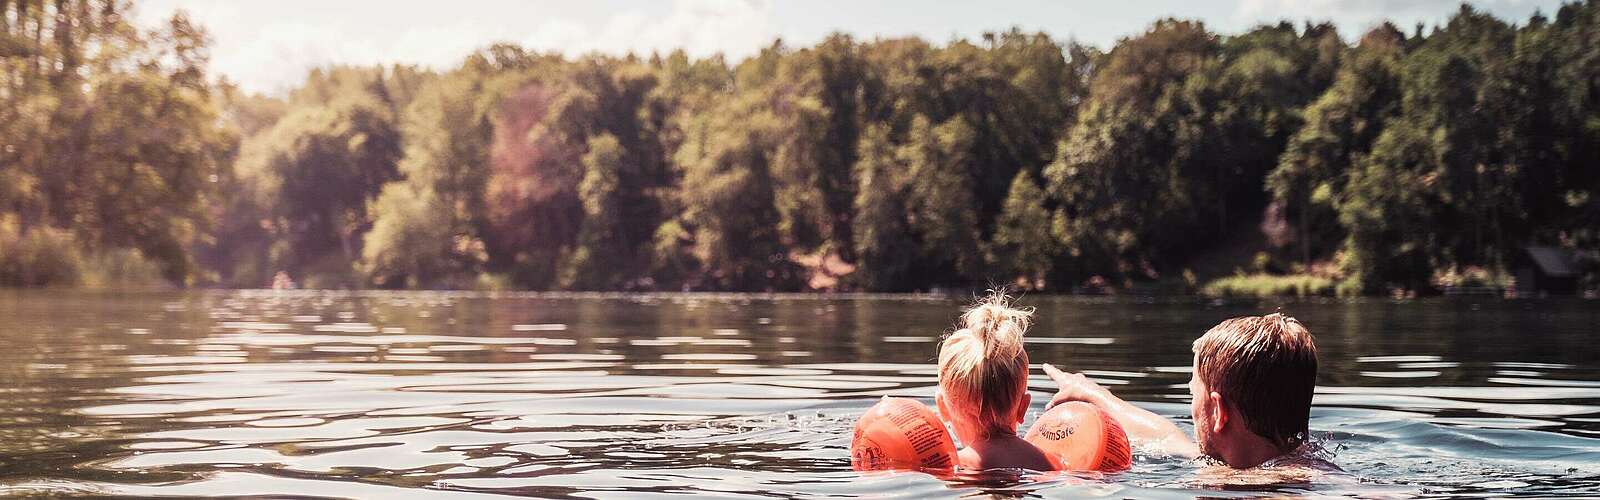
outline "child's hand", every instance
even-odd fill
[[[1110,403],[1117,399],[1109,391],[1080,373],[1065,373],[1049,364],[1042,364],[1043,370],[1058,386],[1058,392],[1047,405],[1046,410],[1060,404],[1072,401],[1082,401],[1106,408]]]

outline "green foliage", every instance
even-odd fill
[[[778,118],[789,124],[774,159],[776,176],[780,179],[777,195],[786,245],[805,251],[823,247],[849,254],[852,250],[853,228],[849,223],[855,188],[852,171],[856,158],[861,125],[862,88],[868,84],[867,66],[860,56],[861,48],[847,36],[835,34],[812,49],[803,50],[785,59],[780,68],[781,80],[799,82],[794,90],[784,89],[781,84],[767,92],[788,104],[779,107]]]
[[[888,126],[876,125],[865,130],[860,146],[859,159],[854,168],[857,186],[854,204],[853,233],[855,237],[855,255],[860,268],[852,277],[857,286],[870,290],[899,290],[910,280],[906,275],[911,263],[908,257],[914,254],[916,243],[911,237],[906,217],[907,189],[904,168],[895,154],[894,145],[890,142]]]
[[[580,159],[586,173],[578,188],[583,210],[583,221],[579,232],[577,249],[563,266],[564,274],[559,283],[563,289],[612,289],[619,286],[624,268],[616,264],[629,258],[625,253],[632,243],[620,240],[627,232],[621,216],[625,213],[625,201],[620,192],[623,152],[617,139],[609,133],[588,140],[590,150]]]
[[[909,165],[908,208],[910,215],[910,228],[919,239],[922,264],[949,273],[934,283],[969,283],[978,279],[981,273],[979,222],[975,208],[977,204],[970,174],[970,150],[974,135],[973,129],[959,117],[933,127],[920,116],[913,124],[908,142],[897,153],[902,163]]]
[[[149,260],[138,249],[114,249],[86,255],[79,266],[79,275],[76,285],[83,288],[94,289],[139,289],[160,288],[168,285],[160,263]]]
[[[82,256],[79,249],[80,245],[68,231],[51,228],[39,228],[22,233],[14,217],[0,219],[0,287],[70,286],[79,284],[82,272]]]
[[[677,223],[690,235],[690,248],[699,276],[689,282],[715,289],[788,289],[799,279],[783,251],[779,228],[780,214],[775,202],[774,180],[771,173],[772,143],[779,129],[774,118],[763,110],[755,100],[740,100],[729,104],[731,109],[696,118],[684,148],[679,151],[677,161],[685,170],[680,194],[684,211]],[[657,249],[662,247],[663,235],[658,232]]]
[[[166,282],[161,265],[146,258],[136,249],[115,249],[96,252],[84,252],[83,244],[69,231],[39,226],[23,232],[15,216],[0,216],[0,287],[77,287],[97,289],[145,288],[162,286]]]
[[[488,172],[488,144],[492,128],[485,103],[494,93],[479,74],[465,73],[431,80],[417,92],[417,96],[406,109],[399,123],[405,150],[398,166],[399,173],[417,189],[423,189],[434,193],[452,218],[461,221],[470,221],[484,212],[483,192]]]
[[[369,94],[356,94],[339,98],[329,104],[293,110],[261,136],[253,137],[244,144],[236,173],[262,211],[270,237],[284,242],[295,251],[269,259],[268,269],[285,270],[295,277],[321,275],[320,280],[335,287],[355,285],[345,279],[361,252],[361,236],[371,224],[366,205],[377,197],[384,184],[399,177],[396,165],[401,155],[400,138],[389,104]]]
[[[155,30],[138,29],[124,16],[131,6],[120,0],[65,0],[53,2],[7,2],[0,5],[0,18],[16,20],[0,24],[0,140],[0,214],[14,214],[23,233],[70,227],[90,253],[136,248],[159,264],[164,278],[183,285],[199,275],[187,247],[195,242],[205,222],[202,208],[210,174],[217,172],[230,138],[214,125],[219,118],[204,71],[207,62],[206,33],[180,13]]]
[[[397,167],[404,180],[387,184],[368,210],[373,221],[371,230],[365,236],[360,270],[367,281],[380,287],[431,288],[477,288],[488,257],[483,239],[485,206],[484,196],[488,173],[488,145],[492,129],[487,96],[495,93],[492,81],[479,71],[463,71],[444,77],[429,80],[416,89],[399,125],[405,151]]]
[[[359,269],[373,285],[392,288],[464,288],[473,286],[486,255],[481,241],[473,239],[453,218],[448,206],[430,191],[418,192],[412,183],[396,182],[386,186],[369,210],[380,215],[365,236]]]
[[[1058,149],[1058,158],[1045,169],[1046,191],[1060,203],[1052,228],[1068,253],[1070,277],[1080,279],[1091,273],[1152,277],[1152,264],[1181,246],[1196,244],[1202,224],[1192,196],[1193,182],[1213,179],[1212,175],[1194,179],[1184,175],[1187,166],[1183,152],[1205,137],[1185,124],[1192,124],[1190,105],[1181,98],[1187,81],[1211,69],[1221,47],[1216,37],[1198,23],[1169,20],[1159,22],[1141,36],[1124,40],[1107,55],[1106,62],[1095,74],[1088,98]]]
[[[1384,25],[1367,33],[1341,66],[1331,87],[1305,109],[1305,124],[1293,137],[1280,157],[1278,167],[1267,176],[1266,185],[1274,201],[1290,208],[1296,235],[1293,249],[1303,264],[1309,265],[1314,249],[1325,253],[1337,247],[1344,236],[1338,217],[1340,196],[1347,191],[1350,166],[1367,153],[1386,123],[1399,111],[1398,67],[1405,37],[1391,26]]]
[[[668,54],[568,58],[503,44],[484,48],[442,74],[407,66],[320,68],[283,97],[249,95],[206,74],[208,36],[180,14],[153,31],[130,25],[127,0],[0,1],[0,285],[124,286],[158,275],[176,285],[265,286],[281,271],[305,285],[505,289],[920,290],[1001,282],[1048,290],[1185,282],[1190,289],[1232,266],[1260,274],[1211,282],[1207,294],[1426,292],[1465,274],[1504,277],[1523,244],[1553,245],[1579,251],[1600,246],[1600,29],[1600,3],[1574,3],[1515,26],[1465,6],[1444,24],[1409,37],[1385,24],[1348,46],[1329,24],[1271,24],[1236,34],[1216,34],[1197,22],[1168,18],[1106,51],[1015,29],[937,45],[914,38],[858,40],[839,33],[805,48],[775,43],[742,62]]]
[[[1302,122],[1301,109],[1327,86],[1338,63],[1340,42],[1330,25],[1310,26],[1298,33],[1291,25],[1264,26],[1237,37],[1219,38],[1197,23],[1171,20],[1156,23],[1147,33],[1124,41],[1109,53],[1105,67],[1097,72],[1085,107],[1063,141],[1059,158],[1046,169],[1047,191],[1061,202],[1053,227],[1073,262],[1063,268],[1072,280],[1103,272],[1126,279],[1157,279],[1163,271],[1179,268],[1194,252],[1254,229],[1267,201],[1261,180],[1278,163],[1278,156]]]
[[[1511,52],[1515,32],[1505,23],[1465,7],[1442,28],[1413,48],[1399,64],[1400,107],[1350,172],[1340,203],[1340,222],[1347,231],[1346,249],[1352,254],[1352,274],[1371,291],[1392,287],[1414,290],[1431,288],[1429,277],[1437,269],[1468,265],[1505,266],[1512,245],[1526,240],[1508,229],[1523,216],[1514,186],[1520,183],[1519,167],[1509,163],[1498,139],[1505,132],[1505,98],[1497,96],[1507,76],[1506,53]]]
[[[549,71],[517,72],[522,82],[495,106],[486,190],[487,210],[484,236],[496,266],[516,268],[512,274],[522,287],[543,288],[558,286],[611,287],[622,279],[567,270],[608,254],[621,258],[605,263],[618,276],[634,278],[646,273],[651,258],[646,245],[665,216],[662,188],[677,174],[669,167],[663,142],[673,134],[657,132],[664,127],[656,74],[635,61],[593,57]],[[595,221],[594,227],[605,227],[581,242],[585,203],[579,191],[588,173],[584,158],[594,146],[590,140],[610,136],[605,168],[612,169],[615,183],[606,187],[614,221]]]
[[[1052,215],[1044,206],[1045,193],[1026,171],[1021,171],[1015,178],[996,224],[994,236],[986,254],[988,265],[1003,277],[1008,277],[1020,282],[1026,288],[1043,288],[1046,277],[1051,274],[1052,266],[1060,252],[1051,233]]]
[[[1207,283],[1201,290],[1203,295],[1222,297],[1246,297],[1261,298],[1285,296],[1307,297],[1312,296],[1331,296],[1336,294],[1337,289],[1335,281],[1325,277],[1302,275],[1276,275],[1254,274],[1224,277]]]

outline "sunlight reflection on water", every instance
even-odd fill
[[[1352,475],[1349,479],[1262,487],[1218,484],[1191,462],[1142,453],[1132,471],[1108,476],[934,477],[918,473],[859,474],[849,470],[848,440],[855,417],[884,394],[932,398],[935,348],[962,304],[939,298],[566,295],[497,297],[462,293],[206,293],[137,295],[7,292],[0,296],[0,349],[6,372],[0,387],[0,493],[71,495],[287,495],[359,497],[608,496],[679,494],[738,496],[958,496],[981,492],[1021,495],[1143,497],[1316,493],[1334,495],[1600,495],[1600,372],[1589,345],[1597,314],[1589,302],[1496,302],[1478,305],[1443,301],[1285,303],[1316,334],[1324,357],[1312,425]],[[1032,359],[1082,372],[1156,412],[1186,421],[1189,341],[1218,320],[1279,305],[1177,299],[1140,303],[1094,298],[1029,297],[1041,320],[1028,339]],[[1051,383],[1037,372],[1029,381],[1036,403],[1047,401]]]

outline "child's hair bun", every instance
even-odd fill
[[[1009,297],[1003,289],[989,290],[989,294],[964,312],[961,319],[961,326],[978,340],[983,347],[983,358],[1006,358],[1018,356],[1024,348],[1023,343],[1024,332],[1031,326],[1033,308],[1013,308]]]

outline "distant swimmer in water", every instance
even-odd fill
[[[275,275],[271,284],[271,289],[276,290],[287,290],[296,288],[296,285],[286,272],[280,271]]]
[[[1193,374],[1188,384],[1195,435],[1192,441],[1172,421],[1126,402],[1081,374],[1067,374],[1046,363],[1044,370],[1060,388],[1047,407],[1073,401],[1084,401],[1100,407],[1115,416],[1134,443],[1175,456],[1208,456],[1233,469],[1259,468],[1261,479],[1279,478],[1295,483],[1328,472],[1340,472],[1336,466],[1317,455],[1319,448],[1309,440],[1309,418],[1318,365],[1316,344],[1308,330],[1296,319],[1277,314],[1242,317],[1222,321],[1194,342]],[[1221,474],[1253,482],[1232,472]]]
[[[965,446],[957,455],[959,468],[976,470],[1007,468],[1046,471],[1055,468],[1044,452],[1017,435],[1017,430],[1029,409],[1031,397],[1027,389],[1029,359],[1024,347],[1023,336],[1031,324],[1032,310],[1012,308],[1004,291],[992,293],[964,312],[959,321],[957,330],[941,342],[938,358],[938,390],[935,398],[941,417],[950,422],[956,436]]]

